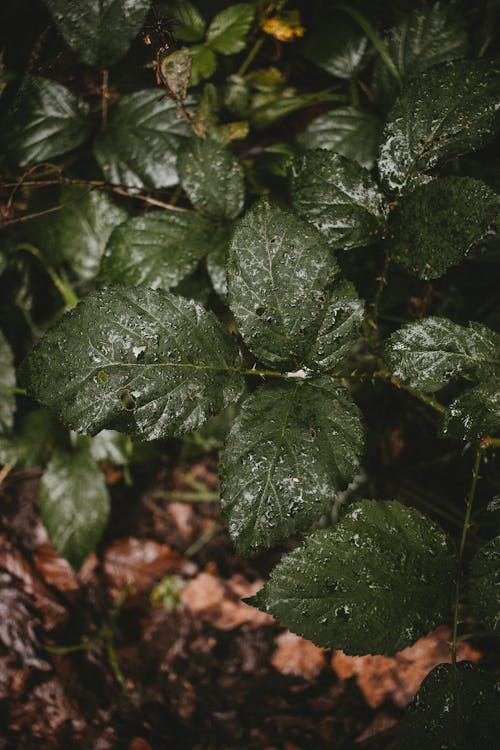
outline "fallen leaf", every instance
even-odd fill
[[[46,584],[52,586],[60,591],[73,591],[78,590],[79,586],[75,573],[69,563],[58,555],[51,544],[45,543],[37,547],[33,554],[33,560],[35,567],[42,577]]]
[[[307,640],[286,630],[275,639],[277,647],[272,656],[271,663],[276,670],[283,674],[298,676],[310,681],[314,680],[325,666],[325,654],[324,650],[314,645],[311,641]]]

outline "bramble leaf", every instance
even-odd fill
[[[40,483],[40,505],[42,517],[50,539],[57,552],[78,570],[87,556],[96,546],[108,521],[110,506],[109,494],[102,474],[90,451],[88,446],[80,446],[76,451],[70,452],[56,451],[46,468]]]
[[[324,235],[332,248],[340,248],[344,249],[368,245],[378,240],[384,231],[387,212],[383,197],[368,171],[355,162],[335,153],[318,149],[294,157],[290,165],[289,176],[292,204],[298,214],[318,228]]]
[[[375,163],[378,154],[382,125],[380,119],[372,113],[351,106],[331,110],[314,119],[298,138],[299,144],[307,149],[315,149],[320,148],[336,152],[347,158],[356,162],[366,169],[371,169]]]
[[[14,394],[11,389],[16,386],[16,379],[13,354],[9,344],[3,333],[0,330],[0,434],[10,432],[13,426],[16,406],[16,402]]]
[[[196,428],[240,395],[243,380],[237,370],[240,360],[235,344],[211,312],[204,310],[200,305],[169,293],[140,288],[111,287],[90,294],[39,341],[25,361],[23,371],[30,394],[46,405],[68,425],[80,433],[95,434],[105,428],[140,434],[148,440],[182,433]]]
[[[246,601],[275,616],[283,626],[321,646],[342,649],[348,654],[393,653],[406,647],[445,620],[448,614],[448,605],[456,562],[452,544],[443,531],[426,516],[395,501],[375,501],[365,500],[351,506],[346,514],[334,528],[313,532],[300,547],[283,557],[271,574],[269,580],[256,596]]]
[[[1,145],[11,160],[23,166],[53,158],[76,148],[86,140],[91,130],[91,123],[88,118],[89,106],[64,86],[56,82],[45,78],[28,76],[22,82],[10,105],[3,115],[0,123]]]
[[[243,171],[239,161],[227,148],[210,139],[192,138],[180,149],[177,159],[177,169],[180,183],[195,208],[204,214],[214,218],[234,219],[242,212],[244,201],[244,186]]]
[[[472,614],[480,619],[494,632],[500,633],[500,535],[492,539],[479,549],[472,561],[466,583],[467,596],[472,609]]]
[[[177,118],[177,110],[174,103],[159,96],[158,89],[147,89],[125,95],[111,108],[106,128],[99,133],[94,143],[94,154],[106,178],[110,182],[130,187],[143,188],[169,187],[177,183],[176,158],[180,144],[192,133],[186,122]]]
[[[148,0],[78,0],[43,0],[49,9],[56,24],[64,39],[83,63],[102,68],[112,65],[125,55],[132,40],[140,30],[150,5]]]
[[[99,280],[102,285],[122,284],[128,286],[142,285],[154,289],[160,288],[167,289],[178,285],[180,281],[192,272],[201,258],[211,249],[211,228],[209,223],[193,211],[178,212],[164,210],[160,212],[151,212],[131,219],[115,229],[111,235],[102,260]]]
[[[478,375],[482,372],[488,372],[498,359],[500,350],[500,336],[485,326],[475,323],[470,323],[468,328],[463,327],[446,318],[436,317],[429,317],[420,321],[407,324],[390,336],[385,347],[385,356],[391,370],[401,381],[414,388],[427,392],[437,391],[457,375]]]
[[[388,189],[396,192],[411,189],[431,178],[426,173],[441,162],[477,149],[484,145],[494,136],[499,124],[500,69],[495,61],[478,60],[450,62],[424,72],[409,84],[397,101],[389,115],[382,139],[382,144],[378,165],[383,182]]]
[[[494,676],[478,668],[470,662],[464,661],[454,664],[441,664],[434,668],[425,679],[411,704],[403,721],[401,739],[397,750],[442,750],[443,747],[455,750],[482,750],[487,747],[494,747],[500,731],[500,703],[497,683]]]
[[[213,285],[214,289],[222,299],[227,299],[228,292],[227,275],[227,267],[228,249],[234,226],[233,222],[227,222],[214,226],[210,252],[207,257],[207,270]]]
[[[392,255],[407,269],[423,279],[434,279],[442,275],[452,266],[458,263],[466,256],[473,245],[495,228],[500,230],[500,197],[482,181],[466,177],[447,177],[421,186],[403,197],[391,217],[389,228],[391,239],[389,247]]]
[[[356,24],[334,9],[329,9],[326,3],[311,26],[308,29],[301,47],[302,55],[332,75],[344,79],[351,79],[363,69],[369,57],[369,41],[366,35],[358,28]]]
[[[500,431],[500,391],[499,380],[498,376],[479,384],[454,400],[447,408],[443,418],[443,424],[442,428],[443,434],[447,437],[462,439],[476,439],[488,436],[496,436]]]
[[[175,21],[175,36],[178,40],[191,43],[200,41],[203,38],[205,29],[205,21],[202,15],[196,6],[188,0],[174,0],[174,2],[169,2],[168,9],[169,13]]]
[[[208,28],[206,43],[215,51],[225,55],[235,54],[244,49],[246,42],[246,36],[252,24],[255,13],[255,9],[253,5],[249,3],[238,3],[223,10],[214,17]]]
[[[97,273],[105,247],[114,227],[128,219],[126,211],[115,204],[104,191],[94,190],[80,186],[65,186],[60,189],[57,202],[64,207],[62,210],[42,216],[29,222],[27,228],[28,239],[41,250],[45,258],[51,263],[56,265],[64,261],[68,263],[79,278],[86,280],[93,278]]]
[[[407,14],[392,28],[384,41],[387,52],[394,62],[402,80],[405,83],[421,74],[425,70],[441,63],[466,56],[469,46],[466,32],[462,20],[457,16],[456,8],[437,2],[429,7],[420,7]],[[390,106],[399,92],[397,82],[382,59],[378,55],[375,61],[373,85],[375,94],[386,106]]]
[[[356,474],[363,445],[363,430],[360,413],[347,390],[332,378],[324,377],[312,380],[263,385],[246,399],[226,441],[221,470],[222,481],[221,506],[227,520],[230,534],[241,554],[249,554],[274,545],[298,531],[309,528],[333,506],[337,492]]]

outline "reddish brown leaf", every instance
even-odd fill
[[[298,676],[310,681],[314,680],[325,666],[325,654],[324,650],[316,646],[311,642],[286,630],[275,639],[277,647],[271,658],[271,663],[275,669],[283,674]]]
[[[75,573],[68,562],[57,554],[51,544],[47,543],[38,546],[33,555],[33,561],[37,570],[48,585],[53,586],[60,591],[73,591],[78,590],[79,586]]]

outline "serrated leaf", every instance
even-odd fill
[[[426,71],[408,85],[389,114],[382,140],[382,145],[378,165],[383,182],[389,190],[397,192],[410,189],[431,179],[426,173],[443,161],[476,150],[487,143],[494,136],[499,124],[500,77],[498,64],[493,61],[453,61]]]
[[[295,157],[291,162],[289,176],[292,204],[299,215],[313,224],[323,233],[332,248],[346,249],[368,245],[378,240],[384,231],[387,212],[383,196],[368,171],[355,162],[335,153],[318,149]]]
[[[163,210],[159,212],[151,212],[131,219],[115,229],[112,233],[103,256],[99,279],[102,285],[122,284],[128,286],[142,285],[154,289],[160,288],[168,289],[177,285],[194,270],[199,261],[211,248],[211,228],[209,223],[193,211],[178,212]]]
[[[25,361],[23,371],[30,394],[46,405],[73,429],[81,433],[95,434],[104,428],[139,434],[149,440],[182,433],[196,428],[240,395],[243,380],[237,370],[240,360],[235,344],[213,315],[198,304],[169,293],[140,288],[111,287],[90,294],[39,341]]]
[[[274,545],[300,530],[307,529],[333,506],[337,492],[356,474],[363,445],[363,430],[360,412],[346,389],[332,379],[324,377],[304,382],[265,384],[248,397],[228,436],[222,460],[221,506],[227,521],[231,536],[241,554],[250,554]]]
[[[248,3],[238,3],[223,10],[215,16],[209,26],[207,33],[207,44],[215,51],[225,55],[235,54],[244,49],[246,42],[246,36],[252,24],[255,13],[255,7]]]
[[[16,384],[16,378],[13,353],[7,340],[0,330],[0,434],[6,433],[10,432],[13,426],[16,406],[15,394],[12,391]]]
[[[240,162],[229,149],[225,148],[215,141],[210,139],[192,138],[180,149],[177,159],[177,169],[180,183],[195,208],[204,214],[214,218],[234,219],[241,213],[244,202],[244,183],[243,172]]]
[[[40,485],[40,507],[43,521],[50,539],[58,554],[67,559],[77,571],[85,559],[96,546],[108,521],[110,509],[110,500],[103,476],[88,447],[82,446],[73,452],[55,452],[44,473]]]
[[[348,654],[393,653],[408,646],[447,618],[450,594],[456,562],[452,544],[443,531],[426,516],[395,501],[375,501],[365,500],[353,505],[334,528],[315,532],[306,538],[301,546],[283,557],[263,589],[248,602],[275,616],[282,625],[321,646],[342,649]]]
[[[488,436],[494,436],[500,432],[500,386],[498,377],[480,384],[457,398],[448,406],[443,416],[443,423],[442,428],[443,434],[447,437],[462,439],[476,439]]]
[[[94,143],[94,154],[106,178],[110,182],[138,188],[151,188],[168,187],[177,183],[176,160],[178,150],[184,139],[190,136],[191,132],[186,122],[178,118],[175,104],[159,95],[158,89],[147,89],[123,96],[110,110],[106,128],[99,133]]]
[[[45,409],[37,409],[22,416],[16,423],[14,434],[8,437],[0,436],[0,463],[8,464],[24,468],[30,468],[44,465],[49,459],[51,454],[55,447],[65,447],[67,440],[67,433],[58,421]]]
[[[64,86],[51,80],[39,77],[25,77],[10,105],[3,114],[0,124],[1,141],[2,147],[12,161],[22,166],[51,159],[74,149],[83,143],[91,132],[91,123],[88,118],[89,106]]]
[[[500,197],[482,181],[466,177],[448,177],[420,186],[402,198],[392,215],[389,230],[391,239],[389,249],[398,262],[420,278],[427,280],[437,278],[445,273],[450,267],[459,263],[469,252],[472,246],[483,238],[492,230],[500,228]]]
[[[371,169],[375,163],[377,157],[382,127],[381,121],[375,114],[351,106],[332,110],[321,115],[312,121],[298,138],[299,144],[307,149],[315,149],[320,148],[336,152],[347,158],[356,162],[366,169]]]
[[[115,204],[105,192],[78,186],[65,186],[60,189],[56,202],[64,209],[28,222],[27,231],[28,240],[40,249],[49,263],[56,264],[66,261],[80,279],[87,280],[92,279],[97,273],[105,247],[113,228],[127,219],[127,212]]]
[[[306,58],[334,76],[344,79],[350,79],[362,70],[368,59],[369,41],[367,37],[355,24],[333,8],[329,10],[327,5],[321,8],[318,17],[308,29],[304,41],[301,45],[301,52]]]
[[[324,240],[315,228],[284,209],[261,202],[255,206],[236,223],[229,248],[228,271],[229,303],[246,344],[261,361],[285,368],[293,368],[307,357],[322,321],[327,300],[325,288],[338,272],[337,263],[332,257]]]
[[[414,388],[427,392],[437,391],[457,375],[477,375],[482,371],[488,372],[498,359],[500,350],[500,336],[485,326],[475,323],[470,323],[467,329],[446,318],[436,317],[429,317],[420,321],[407,324],[390,336],[385,347],[385,356],[391,370],[401,381]]]
[[[140,30],[150,5],[149,0],[81,0],[44,0],[60,32],[68,45],[83,63],[102,68],[111,66],[126,54],[132,40]]]
[[[486,624],[488,628],[497,633],[500,633],[500,536],[497,536],[479,549],[472,561],[466,581],[466,587],[467,597],[472,609],[472,614]]]
[[[390,31],[384,41],[387,52],[394,62],[403,82],[411,80],[427,69],[444,62],[467,56],[469,46],[466,32],[462,20],[456,15],[456,9],[441,2],[436,2],[432,6],[414,9],[400,20]],[[373,87],[376,95],[386,106],[390,106],[399,92],[397,82],[381,58],[377,57],[375,62]]]
[[[188,0],[175,0],[175,2],[169,2],[168,7],[169,14],[175,21],[175,35],[176,39],[186,42],[195,42],[199,41],[203,38],[205,29],[205,21],[202,15],[196,6]]]
[[[487,673],[469,662],[464,661],[454,664],[440,664],[427,676],[409,708],[402,725],[402,736],[397,750],[441,750],[445,748],[452,750],[480,750],[495,746],[500,730],[500,704],[498,688],[494,675]]]

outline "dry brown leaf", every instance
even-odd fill
[[[79,588],[78,582],[75,574],[69,563],[58,555],[50,543],[45,543],[37,547],[33,554],[33,561],[37,570],[48,585],[52,586],[60,591],[73,591]]]
[[[342,679],[354,677],[368,704],[373,708],[380,706],[386,699],[390,699],[396,706],[405,707],[418,690],[422,681],[433,668],[443,662],[451,663],[451,653],[449,642],[451,635],[450,630],[447,626],[443,626],[392,657],[378,655],[356,656],[347,656],[341,651],[335,651],[332,660],[332,666],[337,675]],[[481,658],[481,654],[464,642],[459,642],[457,649],[457,660],[469,660],[475,662]]]
[[[180,595],[182,603],[194,613],[217,628],[224,630],[230,630],[244,623],[256,628],[274,622],[270,616],[242,602],[240,598],[254,595],[263,585],[263,581],[248,582],[243,576],[238,574],[227,580],[223,580],[210,573],[202,572],[186,584]]]
[[[116,541],[109,546],[104,555],[104,571],[108,581],[108,588],[111,594],[115,595],[127,586],[134,585],[141,591],[150,588],[158,579],[167,574],[176,573],[191,575],[196,572],[196,565],[182,556],[179,552],[167,546],[150,539],[138,539],[130,537]]]
[[[276,670],[285,675],[292,675],[302,677],[307,680],[314,680],[325,666],[325,654],[324,650],[314,645],[312,642],[290,632],[286,631],[276,638],[275,642],[277,647],[271,658],[271,663]]]

